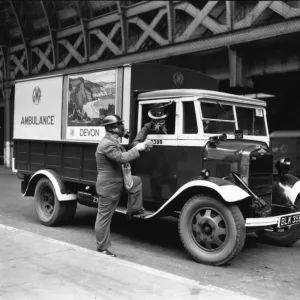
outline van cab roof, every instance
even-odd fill
[[[261,100],[251,98],[238,95],[214,91],[198,89],[171,89],[167,90],[160,90],[141,93],[138,96],[138,100],[150,100],[164,98],[164,99],[168,98],[187,97],[196,97],[207,98],[216,100],[227,101],[245,104],[249,104],[262,106],[266,106],[266,102]]]
[[[300,130],[279,130],[272,132],[270,135],[271,138],[299,138],[300,136]]]

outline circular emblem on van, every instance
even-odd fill
[[[280,149],[281,153],[287,153],[288,151],[288,146],[283,144],[284,145],[281,145]]]
[[[39,87],[37,86],[36,86],[33,91],[32,98],[34,104],[37,105],[40,103],[41,99],[41,91]]]
[[[175,74],[174,72],[173,79],[173,83],[174,81],[175,86],[180,87],[181,87],[184,81],[184,77],[182,73],[180,72],[176,72]]]

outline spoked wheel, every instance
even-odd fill
[[[300,238],[300,225],[292,225],[294,226],[289,226],[277,229],[278,230],[270,230],[266,229],[258,232],[256,234],[261,241],[267,243],[274,245],[281,246],[289,246],[293,244],[299,240]],[[298,196],[295,202],[296,206],[298,207],[298,211],[300,211],[300,197]]]
[[[192,258],[199,262],[212,265],[221,265],[226,263],[232,259],[242,248],[244,244],[246,235],[244,219],[240,210],[236,205],[227,206],[219,200],[206,196],[198,195],[193,197],[186,203],[181,212],[179,220],[179,234],[184,247]]]
[[[36,212],[41,223],[47,226],[54,226],[64,222],[70,221],[74,216],[76,212],[77,201],[73,201],[61,202],[57,199],[56,193],[51,181],[46,178],[41,178],[37,184],[35,191],[35,206]]]
[[[197,211],[192,218],[192,233],[195,240],[202,249],[206,251],[214,251],[219,249],[223,247],[226,243],[229,236],[227,229],[228,225],[219,211],[211,208],[212,207],[205,207]]]

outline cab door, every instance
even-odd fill
[[[204,147],[207,142],[208,138],[203,136],[203,126],[201,121],[199,101],[196,99],[184,99],[178,104],[179,112],[178,140],[177,163],[178,172],[177,170],[177,180],[178,188],[198,176],[203,168],[203,153]]]
[[[178,102],[174,99],[166,109],[165,127],[166,131],[164,132],[153,127],[147,137],[147,139],[152,140],[154,144],[153,148],[148,152],[140,152],[140,158],[135,161],[133,168],[133,173],[141,177],[143,182],[143,191],[144,201],[148,202],[148,208],[150,203],[157,207],[161,205],[175,193],[177,189],[177,152]],[[170,100],[163,100],[144,100],[139,102],[138,119],[138,130],[140,130],[144,125],[152,120],[149,116],[149,111],[153,105],[161,103],[163,105],[170,103]]]

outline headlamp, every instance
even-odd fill
[[[200,174],[200,175],[203,179],[207,179],[210,175],[210,173],[208,169],[203,169]]]
[[[284,158],[286,157],[282,158],[276,162],[275,166],[277,170],[279,175],[283,175],[289,172],[292,168],[292,164],[289,158]]]

